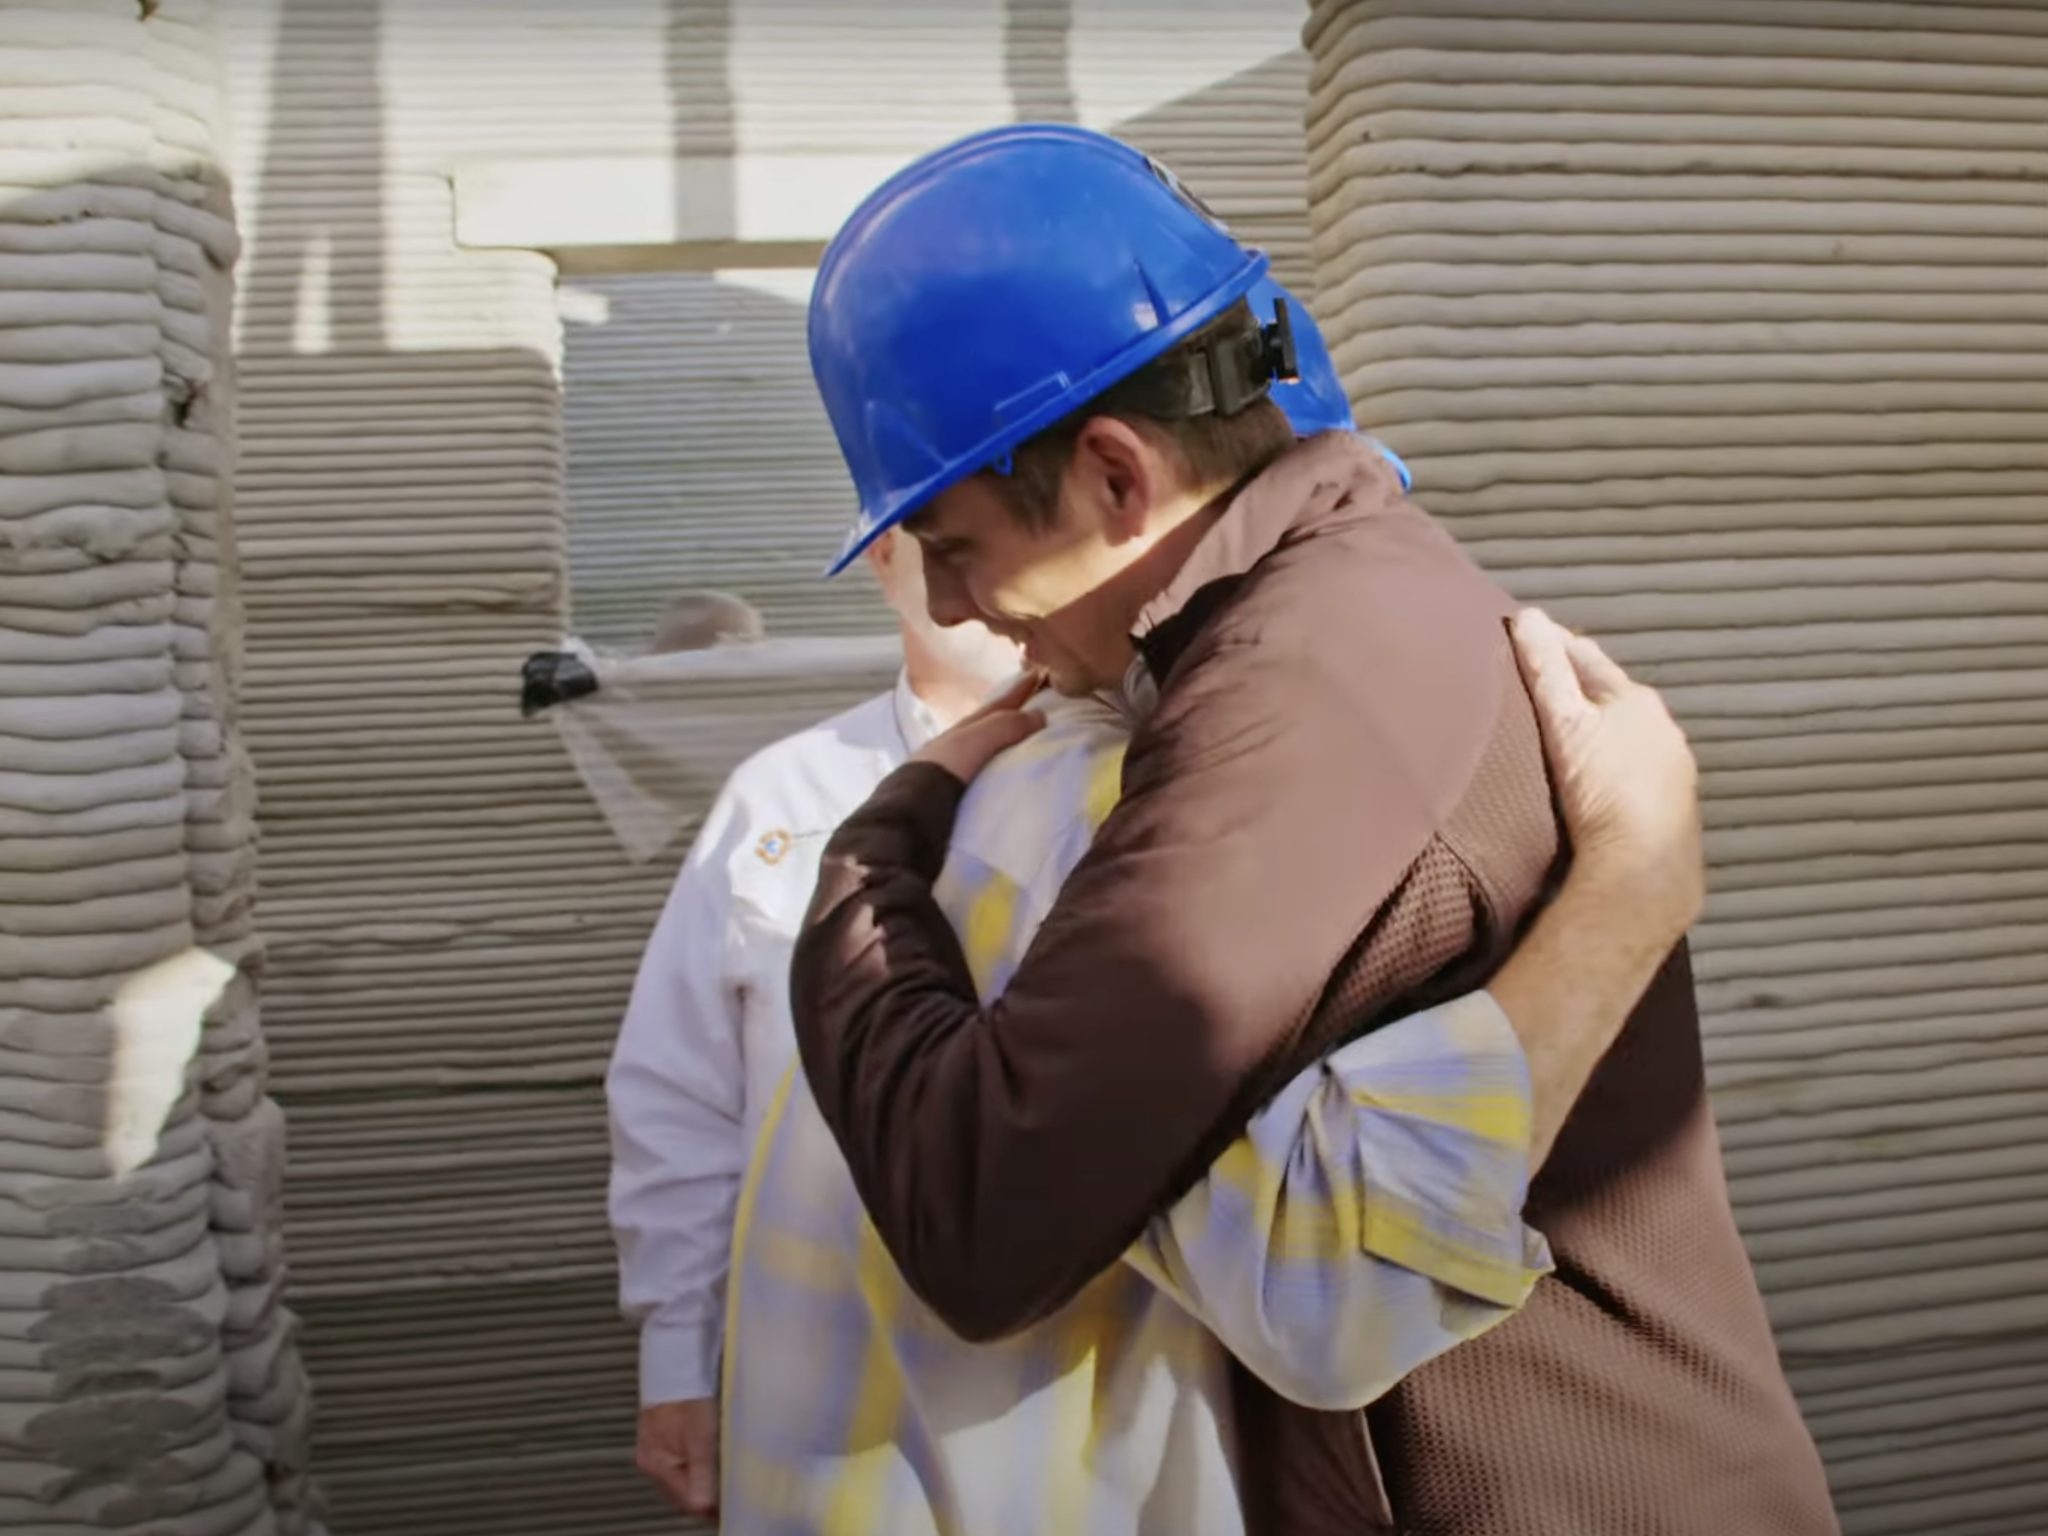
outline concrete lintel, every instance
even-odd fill
[[[821,248],[866,194],[904,163],[904,156],[749,153],[731,157],[604,157],[475,162],[457,167],[453,176],[457,243],[474,248],[526,248],[571,253],[580,247]],[[788,265],[784,258],[734,264]]]
[[[826,245],[824,240],[775,242],[709,241],[629,245],[541,246],[552,257],[564,277],[596,277],[638,273],[759,269],[817,268]]]

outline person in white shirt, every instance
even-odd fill
[[[905,667],[894,690],[760,751],[734,772],[708,814],[647,945],[607,1077],[612,1147],[610,1213],[619,1253],[622,1309],[640,1328],[638,1467],[682,1513],[703,1517],[717,1505],[717,1388],[734,1212],[761,1116],[795,1052],[787,992],[791,946],[815,884],[820,854],[829,835],[910,754],[967,713],[1020,668],[1018,652],[975,624],[940,629],[929,617],[916,541],[898,533],[871,549],[868,557],[901,630]]]

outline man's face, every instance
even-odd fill
[[[1128,624],[1113,599],[1112,586],[1142,550],[1142,543],[1064,499],[1057,517],[1047,528],[1028,527],[983,477],[976,477],[944,492],[907,525],[923,549],[929,611],[935,623],[947,626],[977,621],[1021,646],[1026,664],[1046,672],[1054,688],[1068,695],[1083,695],[1119,685],[1130,654]]]
[[[899,528],[888,531],[867,550],[866,557],[879,582],[885,600],[900,620],[907,648],[914,646],[956,676],[963,684],[977,681],[991,688],[1016,675],[1023,662],[1015,645],[972,621],[943,628],[930,617],[923,557],[916,541]]]

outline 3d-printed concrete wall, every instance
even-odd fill
[[[1409,456],[1421,500],[1516,590],[1595,630],[1663,688],[1692,731],[1705,771],[1715,891],[1696,948],[1714,1091],[1740,1214],[1791,1370],[1854,1536],[2035,1536],[2048,1527],[2048,1027],[2048,124],[2048,7],[1801,0],[1324,0],[1312,17],[1311,199],[1323,318],[1361,414]]]
[[[227,330],[237,237],[224,164],[212,0],[8,0],[0,6],[0,622],[0,1453],[0,1528],[43,1536],[122,1528],[185,1536],[314,1536],[322,1529],[306,1475],[308,1397],[283,1290],[279,1205],[285,1158],[282,1116],[267,1095],[257,992],[263,954],[254,925],[256,807],[238,723],[240,615],[232,490],[235,392]]]

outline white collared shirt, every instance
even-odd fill
[[[640,1385],[643,1405],[716,1395],[726,1287],[737,1193],[762,1116],[795,1051],[788,993],[789,960],[828,837],[890,771],[937,733],[934,716],[900,676],[895,690],[766,748],[735,769],[707,816],[647,945],[607,1076],[612,1148],[610,1213],[619,1255],[621,1307],[641,1328]]]

